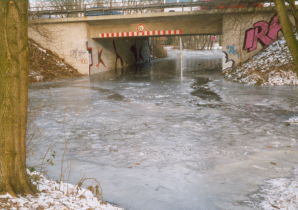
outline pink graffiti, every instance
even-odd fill
[[[247,30],[246,32],[244,44],[244,49],[245,49],[250,52],[256,50],[257,48],[257,43],[259,42],[265,46],[267,46],[271,44],[278,38],[278,34],[281,29],[278,16],[274,16],[270,22],[270,23],[263,21],[258,22],[253,25],[254,27]]]

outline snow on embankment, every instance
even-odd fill
[[[36,185],[39,192],[37,195],[30,195],[23,197],[14,198],[9,195],[0,195],[0,209],[17,209],[24,210],[37,209],[60,210],[64,209],[71,210],[111,210],[124,210],[121,208],[115,207],[107,203],[102,201],[95,196],[91,191],[80,187],[69,184],[63,182],[59,183],[47,179],[43,176],[37,172],[29,172],[30,176],[33,180],[33,184]]]
[[[248,61],[241,66],[237,67],[234,69],[228,69],[223,72],[226,78],[232,81],[238,82],[251,85],[298,85],[298,80],[297,76],[293,71],[294,67],[291,55],[284,39],[280,39],[268,47]]]
[[[294,177],[292,178],[281,178],[271,179],[266,182],[266,185],[262,186],[259,193],[255,194],[253,197],[257,198],[263,201],[256,206],[259,209],[270,210],[274,210],[278,209],[285,210],[297,210],[298,208],[298,170],[297,168],[294,172]]]
[[[33,40],[29,40],[29,78],[30,82],[47,81],[69,78],[78,77],[82,75],[78,71],[68,64],[64,62],[64,60],[60,58],[55,54],[49,50],[43,48],[35,42]]]

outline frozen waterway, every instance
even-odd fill
[[[54,166],[46,165],[49,177],[59,179],[61,172],[61,159],[64,159],[64,178],[76,184],[81,177],[94,177],[102,184],[104,199],[130,210],[160,210],[253,209],[261,201],[251,195],[257,192],[267,179],[283,177],[292,178],[294,169],[298,164],[298,127],[284,122],[298,115],[298,87],[249,87],[225,81],[217,71],[211,70],[218,68],[221,54],[214,52],[200,52],[184,51],[181,63],[178,51],[171,51],[169,58],[154,61],[151,65],[131,69],[126,72],[108,73],[72,81],[34,84],[30,90],[30,122],[29,126],[30,152],[30,165],[37,165],[48,150],[48,158],[55,151]]]

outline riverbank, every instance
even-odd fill
[[[32,40],[29,40],[29,81],[32,82],[50,81],[69,78],[74,78],[82,76],[78,71],[68,64],[62,59],[60,58],[54,53],[49,50],[45,49],[38,44]]]
[[[250,60],[242,65],[233,69],[228,69],[223,71],[225,78],[232,81],[245,84],[252,85],[274,86],[275,85],[298,85],[298,79],[297,74],[293,72],[294,68],[292,57],[284,39],[282,38],[271,45],[255,56]]]
[[[53,210],[64,209],[81,209],[88,210],[86,209],[103,210],[121,210],[123,209],[111,205],[106,202],[102,201],[100,188],[98,185],[93,187],[89,187],[89,189],[85,189],[80,186],[80,184],[76,185],[61,182],[59,183],[55,181],[47,179],[46,177],[37,172],[29,172],[28,172],[33,183],[37,188],[39,192],[37,195],[30,195],[22,197],[14,198],[9,195],[0,195],[0,208],[3,209],[49,209]],[[93,190],[94,192],[90,191]]]

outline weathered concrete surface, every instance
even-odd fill
[[[89,70],[90,74],[98,73],[104,71],[110,70],[121,69],[132,64],[148,62],[150,58],[150,54],[149,39],[147,38],[119,38],[117,39],[88,39],[88,52],[90,57],[89,61],[90,65],[90,69]]]
[[[31,24],[35,24],[58,23],[81,22],[94,22],[108,20],[116,20],[123,19],[121,20],[134,19],[146,19],[168,17],[168,18],[177,17],[187,16],[208,15],[213,16],[215,15],[240,14],[247,14],[268,13],[272,13],[276,12],[274,8],[232,8],[228,9],[222,9],[200,10],[193,11],[177,12],[168,12],[146,13],[131,14],[119,15],[96,16],[71,17],[46,19],[35,19],[31,20]]]
[[[89,59],[88,52],[86,47],[87,35],[87,23],[77,23],[59,24],[55,24],[49,24],[33,26],[29,27],[29,37],[45,48],[50,50],[55,53],[61,58],[62,58],[69,64],[78,70],[81,74],[88,74],[89,70]]]
[[[263,21],[267,22],[270,26],[271,19],[276,15],[273,13],[260,13],[256,14],[232,14],[223,16],[223,41],[222,46],[226,56],[224,57],[223,62],[223,69],[231,67],[236,66],[246,61],[250,58],[255,55],[266,46],[259,41],[258,41],[256,50],[249,51],[244,47],[246,39],[246,31],[254,27],[254,24]]]
[[[114,39],[97,40],[88,38],[88,23],[79,22],[75,23],[60,24],[58,23],[53,24],[35,25],[29,28],[29,37],[41,45],[55,53],[61,58],[62,58],[69,64],[78,70],[80,73],[85,74],[95,73],[109,70],[117,68],[121,68],[132,65],[136,63],[145,62],[149,61],[150,53],[148,38],[138,38]],[[119,58],[117,60],[116,50]],[[115,48],[113,43],[113,41],[115,44]]]
[[[149,19],[129,19],[107,20],[89,23],[89,31],[88,38],[95,38],[99,37],[99,34],[103,33],[126,32],[137,32],[137,26],[140,24],[144,25],[145,31],[166,30],[181,30],[183,35],[189,35],[212,34],[222,34],[222,15],[197,15],[195,16],[174,16],[170,18],[166,17],[153,18]]]
[[[102,16],[53,19],[40,19],[31,21],[31,27],[29,31],[29,36],[40,44],[56,53],[81,73],[86,74],[113,69],[116,67],[125,67],[141,61],[146,62],[149,58],[149,52],[148,37],[112,38],[99,39],[103,33],[108,33],[115,34],[121,32],[137,32],[139,24],[143,26],[145,31],[177,30],[183,32],[180,34],[187,35],[214,34],[223,34],[223,50],[225,54],[223,61],[223,68],[232,67],[244,62],[260,51],[263,47],[259,39],[256,49],[249,51],[243,47],[246,39],[246,31],[254,26],[254,24],[260,21],[265,21],[269,31],[270,20],[275,14],[272,8],[264,8],[258,9],[255,8],[251,9],[233,9],[185,12],[178,12],[143,14]],[[36,31],[44,31],[47,37],[43,36]]]

